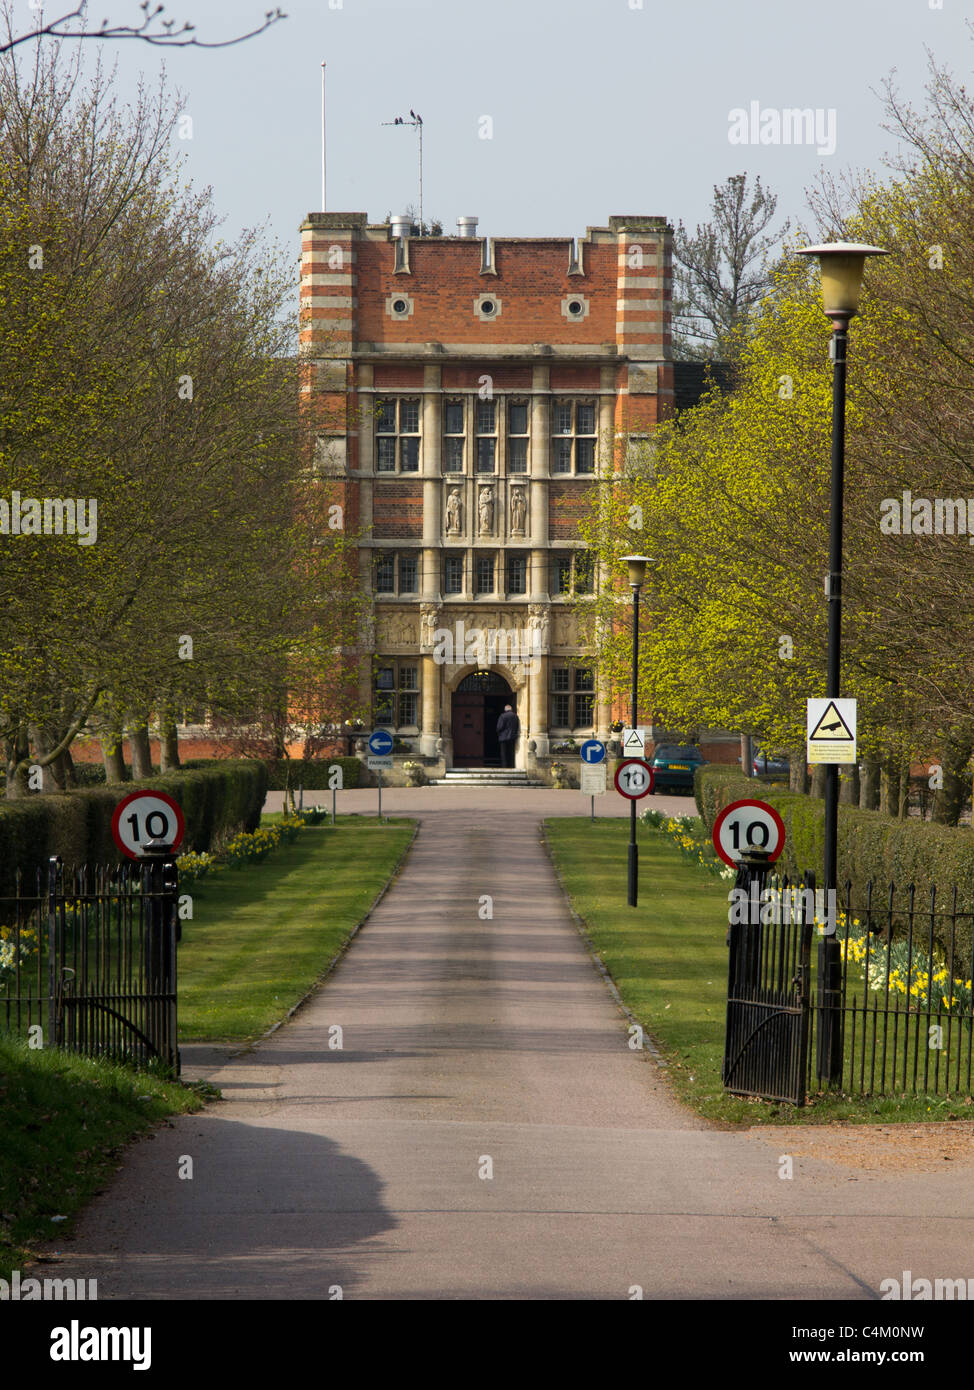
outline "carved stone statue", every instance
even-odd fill
[[[513,535],[523,535],[526,517],[526,503],[523,488],[516,487],[512,489],[510,506],[511,518],[511,531]]]
[[[549,619],[548,610],[543,605],[533,604],[529,606],[529,628],[533,634],[537,634],[533,639],[536,650],[546,651],[548,647],[549,633]]]
[[[462,531],[462,503],[461,492],[459,488],[453,487],[449,494],[446,506],[447,535],[459,535]]]
[[[439,622],[439,610],[435,605],[424,604],[421,609],[421,649],[426,650],[431,650],[435,644],[435,635]]]
[[[481,534],[491,534],[493,530],[493,518],[494,508],[493,489],[488,486],[481,488],[479,500],[479,528]]]

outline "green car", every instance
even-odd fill
[[[707,762],[696,745],[660,745],[655,751],[650,763],[654,773],[654,792],[679,792],[692,795],[695,769]]]

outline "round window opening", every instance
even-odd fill
[[[407,302],[403,299],[396,299],[393,304],[393,310],[397,313],[405,313],[408,307]]]
[[[577,300],[571,300],[568,306],[569,312],[574,315],[578,315],[582,313],[583,307],[582,303]]]
[[[495,311],[495,305],[493,301],[487,300],[481,302],[481,309],[482,313],[489,315],[493,314]]]

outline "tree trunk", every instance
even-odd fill
[[[741,766],[743,774],[749,778],[753,776],[753,764],[752,741],[751,735],[740,735],[741,761]]]
[[[942,786],[934,790],[931,820],[941,824],[956,826],[966,803],[970,782],[967,769],[970,762],[973,744],[970,739],[955,731],[944,740],[941,752]]]
[[[811,780],[811,795],[820,798],[824,798],[827,776],[826,765],[822,764],[814,765]]]
[[[37,725],[30,725],[29,730],[29,736],[38,760],[49,752],[55,744],[47,730]],[[56,792],[64,789],[59,781],[53,763],[49,763],[40,767],[41,779],[40,787],[33,788],[44,792]]]
[[[893,755],[887,755],[882,764],[881,773],[880,798],[880,811],[894,818],[898,816],[899,807],[900,779],[900,768],[899,759]]]
[[[57,760],[63,779],[63,784],[66,789],[77,787],[78,781],[74,764],[70,749],[66,749]]]
[[[164,772],[179,768],[180,762],[178,740],[178,731],[175,719],[175,713],[171,706],[165,705],[160,720],[160,770]]]
[[[15,738],[6,741],[6,797],[9,801],[28,796],[28,771],[27,762],[30,750],[27,725],[21,722],[17,727]]]
[[[839,785],[839,803],[844,804],[858,806],[860,801],[860,774],[858,765],[854,764],[840,770]]]
[[[907,761],[900,769],[900,793],[897,819],[902,820],[907,818],[909,807],[910,777],[910,765]]]
[[[129,739],[132,761],[132,774],[134,780],[142,780],[150,778],[153,774],[151,755],[151,748],[148,730],[147,720],[128,727]]]
[[[120,724],[114,724],[110,728],[106,728],[100,738],[103,762],[106,776],[106,784],[114,785],[127,781],[122,729]]]
[[[789,753],[789,786],[791,791],[803,794],[808,794],[809,788],[809,782],[806,758],[806,751],[804,747]]]
[[[863,766],[863,773],[860,783],[860,793],[859,804],[862,809],[878,810],[880,803],[880,778],[881,766],[878,760],[866,760]]]

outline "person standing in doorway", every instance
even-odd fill
[[[513,768],[515,744],[520,732],[519,720],[511,705],[506,705],[497,722],[497,732],[500,750],[501,766],[505,768]]]

